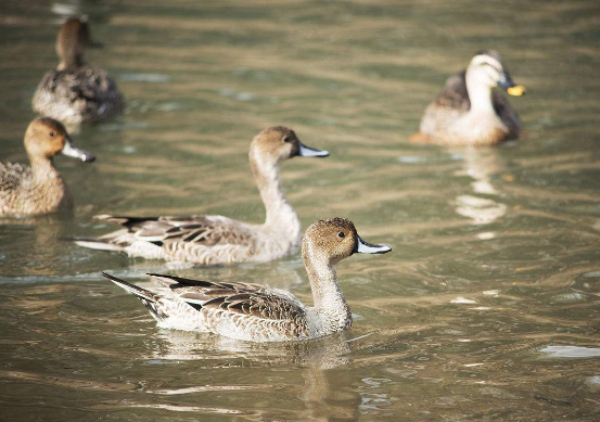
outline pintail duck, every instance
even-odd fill
[[[71,139],[61,123],[50,118],[38,118],[30,123],[26,131],[24,139],[25,148],[29,157],[31,167],[19,164],[0,163],[0,217],[17,216],[30,216],[50,213],[71,205],[70,197],[65,183],[54,165],[52,160],[55,155],[60,154],[79,159],[85,162],[90,162],[95,159],[94,155],[81,150],[74,147]]]
[[[204,265],[218,265],[245,262],[263,262],[277,259],[297,251],[301,240],[301,225],[296,213],[282,192],[279,171],[280,163],[295,156],[312,157],[326,157],[330,153],[310,148],[302,144],[293,130],[283,127],[273,127],[261,131],[251,142],[249,156],[251,167],[262,199],[266,208],[266,222],[260,225],[246,223],[219,216],[159,217],[141,218],[103,215],[96,218],[121,224],[125,228],[97,238],[74,238],[78,245],[95,249],[126,252],[130,257],[141,257],[149,259],[163,259],[171,262]]]
[[[422,141],[450,145],[490,145],[517,138],[521,135],[521,120],[506,98],[492,88],[499,86],[512,96],[522,96],[525,92],[525,88],[514,83],[504,65],[499,53],[493,50],[481,50],[475,54],[467,69],[448,79],[441,93],[426,109],[420,124],[420,132],[411,137],[411,141]]]
[[[88,22],[78,18],[70,18],[63,25],[58,35],[56,46],[56,51],[60,61],[57,69],[47,72],[38,86],[32,101],[33,110],[42,115],[52,117],[62,122],[69,127],[76,127],[85,122],[94,122],[104,120],[122,109],[124,102],[123,96],[118,90],[115,82],[104,70],[88,66],[83,59],[86,48],[93,47],[100,47],[101,44],[92,42]]]
[[[139,298],[162,328],[213,333],[236,339],[257,342],[279,342],[308,340],[332,334],[350,328],[352,323],[352,314],[339,285],[334,265],[355,253],[380,254],[390,252],[391,248],[384,245],[373,245],[362,240],[358,234],[353,223],[346,219],[335,218],[330,220],[321,220],[311,225],[306,231],[302,246],[302,256],[313,294],[314,306],[310,308],[289,292],[262,285],[238,282],[216,282],[193,280],[168,275],[147,274],[168,287],[167,293],[156,293],[105,273],[103,275],[123,289]]]

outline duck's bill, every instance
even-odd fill
[[[330,155],[329,151],[315,149],[307,146],[301,143],[299,145],[298,155],[304,157],[326,157]]]
[[[91,162],[97,158],[92,154],[75,147],[74,146],[71,139],[67,138],[65,145],[61,153],[66,156],[78,159],[84,162]]]
[[[507,91],[508,94],[514,96],[521,96],[525,94],[526,92],[526,88],[520,85],[516,85],[516,86],[508,88]]]
[[[374,254],[382,254],[390,252],[392,250],[390,246],[384,245],[378,245],[369,243],[365,241],[359,236],[357,234],[357,244],[354,251],[355,253]]]
[[[507,73],[503,73],[499,82],[498,81],[498,85],[503,89],[510,95],[515,96],[521,96],[525,94],[527,90],[523,86],[515,84],[511,77]]]

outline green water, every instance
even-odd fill
[[[61,11],[76,10],[90,14],[93,35],[106,45],[89,56],[90,63],[109,69],[129,101],[124,115],[73,136],[79,146],[99,156],[92,166],[59,157],[56,161],[77,203],[72,215],[0,221],[0,421],[8,421],[546,421],[600,421],[600,172],[599,79],[600,5],[590,1],[282,1],[229,1],[150,0],[63,2],[5,0],[0,3],[0,160],[26,161],[21,139],[32,114],[29,101],[44,72],[55,66],[54,43]],[[91,219],[95,214],[218,214],[259,223],[265,215],[246,160],[249,141],[262,128],[279,124],[293,127],[303,143],[332,152],[326,160],[295,159],[283,166],[283,185],[305,227],[317,219],[343,216],[352,219],[365,239],[394,246],[391,255],[354,256],[337,266],[342,288],[356,317],[351,332],[301,345],[252,345],[214,337],[158,329],[139,302],[99,276],[101,269],[151,287],[143,273],[168,270],[164,264],[80,248],[58,239],[62,236],[103,234],[115,227]],[[483,47],[500,50],[516,82],[527,86],[529,95],[510,100],[522,117],[527,136],[521,142],[495,149],[470,150],[408,144],[407,138],[417,129],[421,113],[449,75],[466,66],[473,53]],[[299,256],[266,264],[171,271],[198,278],[265,283],[290,290],[309,303],[310,291]]]

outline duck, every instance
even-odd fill
[[[88,22],[85,18],[71,17],[62,26],[57,37],[56,52],[59,58],[59,64],[57,68],[46,73],[39,84],[31,102],[33,110],[41,115],[51,117],[72,128],[77,128],[83,123],[91,123],[105,120],[121,110],[124,105],[124,98],[118,89],[114,80],[102,69],[91,67],[84,62],[84,54],[87,48],[100,48],[102,44],[92,41]]]
[[[167,288],[165,293],[156,293],[103,272],[103,276],[141,300],[161,328],[211,333],[239,340],[255,342],[282,342],[311,340],[349,329],[352,324],[352,314],[338,282],[335,266],[338,262],[356,253],[373,254],[383,254],[391,251],[391,246],[368,243],[359,236],[354,224],[349,220],[340,217],[314,222],[306,231],[302,244],[302,257],[311,287],[314,305],[310,307],[305,305],[292,293],[260,284],[237,282],[216,282],[188,279],[170,275],[149,273],[150,278],[157,281]]]
[[[512,96],[523,96],[527,90],[522,86],[514,83],[499,53],[494,50],[479,50],[473,57],[467,69],[449,78],[440,94],[426,109],[422,118],[419,132],[411,137],[412,142],[426,142],[445,145],[492,145],[519,138],[522,133],[522,124],[519,116],[507,99],[493,88],[498,86]]]
[[[174,267],[227,265],[245,262],[266,262],[295,253],[299,248],[301,240],[301,224],[297,215],[282,191],[279,171],[281,163],[296,156],[307,157],[328,157],[330,152],[308,147],[301,142],[294,131],[285,127],[277,126],[265,129],[255,136],[250,145],[249,158],[252,171],[266,210],[265,224],[251,224],[216,215],[140,217],[103,215],[95,216],[98,219],[119,224],[125,228],[94,238],[72,238],[77,245],[94,249],[124,252],[130,257],[167,260]]]
[[[84,162],[91,162],[95,160],[95,156],[88,152],[76,148],[65,128],[60,122],[51,118],[46,117],[34,119],[29,125],[24,135],[24,144],[31,166],[14,163],[0,163],[0,217],[34,216],[51,213],[63,208],[68,208],[72,206],[72,201],[65,182],[53,163],[53,157],[59,154],[78,159]]]

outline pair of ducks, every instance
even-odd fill
[[[256,284],[233,282],[216,282],[193,280],[161,274],[148,274],[169,288],[166,292],[156,293],[105,273],[104,276],[142,301],[161,327],[166,328],[213,333],[241,340],[257,342],[276,342],[309,340],[351,328],[352,315],[339,285],[334,265],[355,253],[379,254],[390,252],[391,248],[384,245],[373,245],[361,239],[352,222],[341,218],[317,221],[307,229],[302,242],[302,256],[313,294],[314,306],[309,308],[289,292]],[[229,264],[240,262],[263,262],[273,260],[296,252],[301,239],[301,224],[294,210],[281,191],[279,169],[281,162],[294,157],[328,157],[328,152],[310,148],[301,143],[294,131],[283,127],[272,127],[261,132],[252,140],[249,156],[252,170],[266,209],[266,222],[261,225],[250,224],[219,216],[157,217],[148,218],[101,216],[99,218],[123,224],[124,228],[98,238],[75,240],[77,244],[96,249],[122,251],[132,256],[173,261],[184,261],[202,265]]]
[[[122,109],[124,100],[113,79],[103,70],[88,66],[84,60],[85,50],[90,47],[101,47],[100,43],[92,41],[89,26],[86,18],[70,18],[62,26],[57,38],[56,51],[59,58],[59,64],[57,68],[45,74],[38,86],[32,100],[32,109],[44,117],[32,121],[26,131],[24,141],[31,167],[10,163],[4,164],[0,163],[0,217],[41,215],[54,212],[72,205],[66,184],[53,164],[53,157],[60,154],[80,159],[85,162],[95,161],[94,155],[74,147],[73,142],[64,125],[76,128],[84,122],[96,122],[106,119]]]

